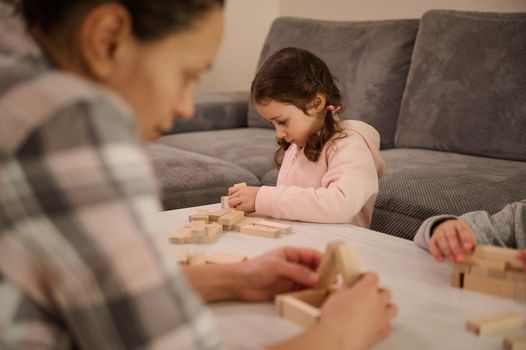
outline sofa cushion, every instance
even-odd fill
[[[272,26],[261,54],[259,66],[275,51],[288,46],[301,47],[313,52],[324,60],[343,88],[344,106],[343,117],[362,120],[374,126],[380,132],[382,149],[393,147],[396,124],[401,100],[409,67],[413,45],[418,27],[418,20],[400,20],[357,22],[343,22],[315,20],[283,17],[276,19]],[[250,105],[248,115],[248,125],[252,127],[273,127],[258,115],[254,108]]]
[[[274,131],[266,129],[254,128],[240,128],[236,129],[196,132],[164,136],[155,142],[172,147],[197,153],[236,164],[240,167],[245,169],[255,175],[258,183],[265,173],[274,168],[273,161],[273,153],[276,148],[275,135]]]
[[[422,18],[400,112],[396,137],[396,147],[415,147],[514,160],[526,160],[526,13],[505,14],[444,11],[428,11]]]
[[[493,214],[502,209],[506,204],[526,198],[526,188],[525,184],[526,162],[521,162],[495,159],[428,150],[408,149],[392,149],[381,152],[386,164],[387,174],[380,179],[380,191],[373,214],[371,228],[380,231],[408,239],[412,239],[422,221],[431,216],[441,214],[459,215],[473,210],[485,210]]]
[[[165,210],[189,207],[220,202],[221,196],[227,195],[228,188],[236,183],[243,182],[258,185],[259,181],[257,177],[247,170],[232,163],[157,143],[152,143],[147,146],[147,150],[153,165],[156,175],[156,181],[159,188],[163,206]]]

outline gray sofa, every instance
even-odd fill
[[[382,155],[387,164],[387,172],[380,182],[380,191],[373,215],[372,229],[410,239],[425,218],[438,214],[457,214],[480,209],[495,213],[507,203],[526,198],[526,34],[526,13],[502,14],[434,10],[428,12],[420,19],[356,22],[336,22],[289,18],[279,18],[273,24],[261,53],[260,63],[277,49],[288,46],[302,47],[311,50],[325,60],[344,91],[344,116],[362,120],[374,126],[381,134]],[[164,207],[172,209],[218,202],[229,186],[240,181],[253,185],[275,185],[277,171],[271,162],[276,140],[273,129],[263,121],[249,104],[248,93],[216,93],[198,96],[196,117],[189,121],[176,121],[173,132],[148,146],[157,176]]]

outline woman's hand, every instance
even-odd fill
[[[236,274],[238,281],[237,298],[246,301],[251,301],[266,300],[274,297],[275,295],[307,287],[308,288],[313,287],[318,281],[317,268],[321,259],[321,255],[318,251],[305,248],[285,247],[274,250],[262,255],[239,264],[237,264],[238,273]]]

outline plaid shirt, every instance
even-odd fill
[[[18,43],[0,28],[0,154],[0,348],[99,349],[168,348],[173,349],[218,348],[220,341],[210,314],[190,289],[179,269],[164,263],[148,237],[157,233],[156,218],[160,205],[144,149],[128,107],[115,95],[79,78],[51,69],[42,56],[22,56],[14,49],[9,56],[6,48]]]

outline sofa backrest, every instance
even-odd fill
[[[276,50],[290,46],[304,48],[316,54],[326,62],[335,78],[343,85],[344,106],[343,117],[365,121],[375,127],[380,132],[382,148],[393,148],[396,124],[418,26],[418,20],[398,20],[355,22],[338,22],[282,17],[275,20],[268,35],[260,57],[258,67]],[[273,127],[258,115],[254,108],[250,105],[247,122],[250,127]]]
[[[526,13],[503,14],[434,10],[428,12],[422,17],[398,121],[395,143],[396,147],[422,148],[505,159],[526,161]]]

